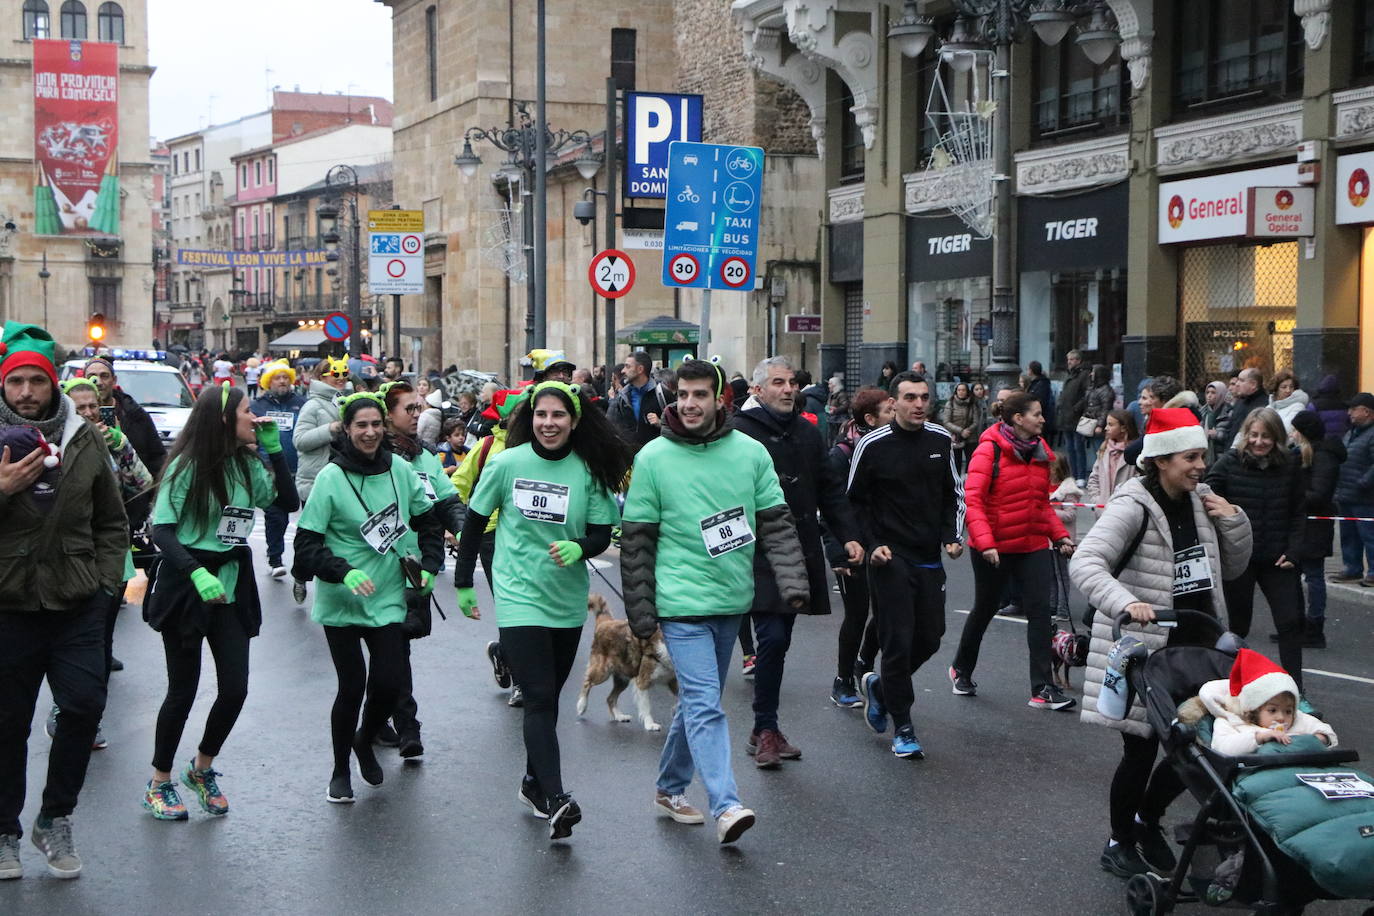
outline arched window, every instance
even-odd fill
[[[100,41],[111,42],[122,45],[125,41],[124,17],[120,4],[113,2],[103,2],[98,10],[98,37]]]
[[[60,33],[62,38],[82,40],[87,39],[87,17],[85,5],[78,0],[65,0],[61,7],[60,14]]]
[[[25,0],[23,8],[23,34],[25,39],[50,38],[50,29],[49,8],[46,0]]]

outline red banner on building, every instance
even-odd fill
[[[104,42],[65,40],[34,40],[35,218],[35,234],[119,234],[119,190],[117,164],[118,117],[118,44]]]

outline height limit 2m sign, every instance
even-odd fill
[[[368,276],[368,294],[418,294],[424,292],[424,234],[423,211],[389,210],[370,210],[368,214],[369,239]]]
[[[760,216],[764,154],[761,148],[678,141],[670,144],[665,220],[663,285],[672,288],[753,290],[760,233]]]

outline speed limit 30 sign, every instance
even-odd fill
[[[682,252],[673,256],[668,263],[668,273],[678,284],[687,285],[696,280],[700,270],[700,263],[691,253]]]
[[[636,274],[633,262],[624,252],[614,249],[606,249],[596,254],[589,265],[588,278],[591,286],[597,294],[607,298],[618,298],[627,294],[633,286]]]

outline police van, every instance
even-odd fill
[[[132,398],[149,414],[163,444],[169,448],[187,422],[194,402],[194,396],[179,370],[165,363],[166,352],[161,350],[111,348],[101,354],[112,359],[118,387]],[[95,353],[91,350],[85,357],[68,361],[62,365],[60,376],[64,381],[82,374],[87,359]]]

